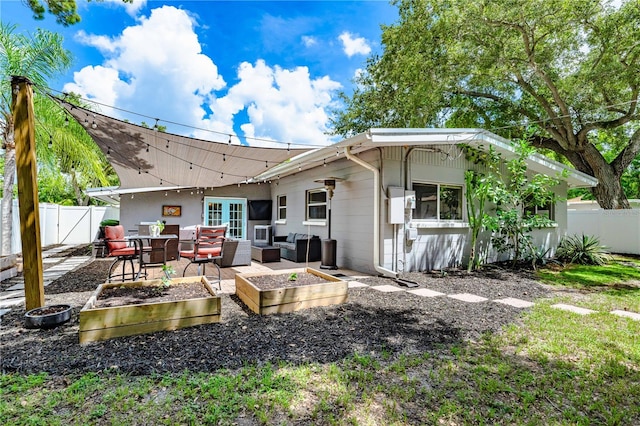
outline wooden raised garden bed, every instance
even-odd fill
[[[291,312],[306,308],[344,303],[348,296],[348,283],[338,278],[310,268],[285,271],[275,271],[269,274],[259,273],[235,274],[236,294],[253,312],[260,314],[282,313]],[[291,273],[301,274],[306,273],[319,278],[317,284],[305,284],[287,280]],[[268,277],[271,281],[267,288],[262,287],[251,281]],[[282,282],[282,286],[277,286],[278,282]]]
[[[174,330],[191,326],[219,322],[221,311],[221,300],[204,276],[176,278],[171,280],[171,286],[183,286],[183,289],[175,287],[177,292],[193,285],[198,291],[193,297],[180,300],[162,300],[162,296],[154,297],[151,302],[145,302],[146,295],[140,300],[133,301],[129,304],[124,304],[117,300],[104,300],[106,293],[113,293],[117,299],[118,288],[130,294],[139,291],[143,293],[168,293],[160,291],[162,280],[155,280],[119,283],[106,283],[99,286],[80,312],[79,340],[81,344],[96,341],[125,336],[148,333],[164,330]]]

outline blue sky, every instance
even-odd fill
[[[396,8],[383,1],[246,1],[135,1],[131,6],[118,0],[99,2],[77,1],[82,22],[68,28],[58,25],[50,14],[44,21],[35,21],[21,1],[0,0],[0,16],[3,22],[17,24],[19,31],[33,31],[39,27],[61,33],[75,60],[69,72],[48,85],[54,90],[79,92],[83,97],[105,104],[97,108],[103,113],[135,122],[145,121],[152,126],[155,120],[126,114],[121,109],[156,118],[172,132],[213,140],[228,140],[230,134],[241,136],[233,143],[265,144],[255,138],[302,144],[321,145],[332,142],[327,135],[329,110],[340,106],[337,95],[340,90],[351,92],[353,76],[365,66],[366,59],[371,53],[380,52],[380,24],[392,24],[397,18]],[[185,124],[185,128],[167,122]]]

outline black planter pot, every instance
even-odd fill
[[[69,305],[53,305],[32,309],[25,313],[25,328],[44,328],[46,329],[53,328],[70,320],[71,318],[72,307]]]

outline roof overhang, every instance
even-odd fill
[[[513,158],[517,155],[510,141],[485,130],[479,129],[382,129],[374,128],[364,133],[359,134],[333,145],[308,152],[293,158],[289,162],[281,164],[257,176],[255,180],[267,180],[277,177],[283,177],[307,169],[313,168],[336,160],[344,156],[344,151],[348,146],[353,154],[380,147],[403,146],[414,146],[433,147],[466,144],[481,149],[487,149],[490,145],[507,160]],[[558,178],[567,182],[568,186],[572,188],[583,187],[592,187],[598,185],[598,179],[539,154],[534,154],[528,158],[527,163],[529,169],[535,172]]]
[[[120,179],[120,189],[132,189],[161,187],[161,189],[218,187],[252,181],[253,177],[269,169],[311,149],[302,145],[290,145],[280,148],[246,146],[226,141],[210,141],[162,132],[123,121],[68,103],[64,99],[54,98],[78,121],[104,153]]]

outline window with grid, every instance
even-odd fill
[[[282,221],[286,220],[287,203],[287,199],[286,195],[281,195],[277,197],[277,220],[281,220]]]
[[[313,190],[308,190],[306,193],[306,220],[311,221],[322,221],[327,219],[327,194],[325,189],[315,189]]]
[[[413,213],[413,220],[455,220],[460,221],[463,219],[462,210],[463,205],[462,200],[462,186],[442,184],[413,183],[413,187],[416,197],[416,207]]]

